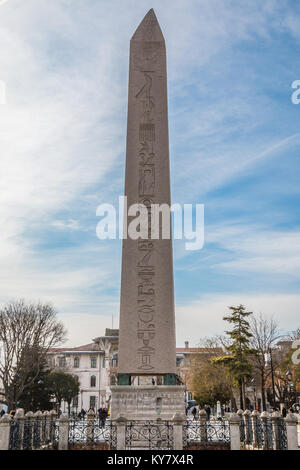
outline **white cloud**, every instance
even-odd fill
[[[245,272],[260,272],[265,273],[270,277],[275,274],[288,274],[298,279],[300,271],[300,232],[267,230],[260,226],[252,226],[248,224],[235,224],[237,225],[212,226],[207,229],[206,241],[216,243],[222,248],[231,252],[234,256],[234,260],[217,262],[214,267],[220,270],[226,269],[233,273],[243,270]]]
[[[19,2],[12,0],[1,10],[0,25],[0,79],[6,82],[6,104],[0,107],[1,204],[0,259],[1,303],[15,297],[50,300],[63,312],[73,312],[64,317],[76,344],[102,333],[95,330],[98,323],[103,326],[110,314],[119,311],[115,292],[109,295],[104,291],[116,288],[116,275],[120,269],[120,258],[111,247],[103,247],[85,240],[75,246],[62,249],[55,247],[48,248],[48,228],[61,234],[86,232],[86,225],[80,218],[80,209],[86,217],[89,209],[93,217],[99,202],[106,202],[113,192],[123,192],[121,168],[124,163],[129,39],[148,7],[148,0],[129,2],[101,2],[71,1],[46,0]],[[229,6],[220,0],[192,1],[153,1],[167,40],[170,85],[183,102],[188,85],[204,86],[196,72],[239,41],[251,41],[257,36],[269,38],[274,12],[280,3],[276,1],[252,1],[250,5],[232,1]],[[191,198],[199,192],[199,174],[204,176],[201,181],[201,191],[205,192],[218,187],[259,159],[297,142],[291,139],[276,144],[263,142],[258,149],[256,143],[240,158],[240,148],[209,151],[204,146],[195,158],[188,153],[182,160],[182,167],[177,167],[177,185]],[[227,100],[225,91],[218,105],[201,110],[201,102],[195,103],[192,113],[190,105],[176,107],[174,118],[180,128],[185,122],[191,123],[182,136],[182,142],[193,138],[214,137],[216,145],[222,135],[229,135],[240,119],[238,130],[250,122],[249,116],[256,115],[256,101],[243,101],[243,97]],[[248,263],[248,269],[279,269],[285,257],[285,269],[294,273],[299,267],[299,258],[293,259],[287,245],[292,241],[283,235],[279,241],[287,247],[281,258],[277,257],[279,265],[274,267],[274,255],[280,255],[281,246],[263,246],[263,235],[246,237],[243,244],[238,244],[242,232],[219,241],[227,248],[241,254],[240,263]],[[178,330],[185,334],[193,328],[193,323],[185,325],[179,317]],[[287,19],[291,32],[296,30],[296,25]],[[226,269],[240,269],[240,265],[226,265]],[[228,124],[233,113],[238,119]],[[89,313],[98,309],[98,316]],[[86,339],[80,340],[81,331]],[[191,312],[191,322],[196,320]]]
[[[222,294],[214,293],[209,295],[205,295],[200,299],[182,305],[178,305],[176,310],[177,346],[183,346],[185,340],[189,340],[191,346],[197,344],[201,338],[218,334],[223,334],[226,329],[228,329],[228,324],[221,319],[225,314],[228,306],[242,304],[246,306],[247,310],[257,314],[260,312],[267,316],[273,316],[284,333],[299,327],[299,316],[300,294],[282,294],[278,293],[262,294],[245,293],[237,294]]]
[[[73,347],[85,344],[91,343],[93,339],[99,336],[104,336],[105,332],[105,328],[109,328],[113,325],[116,329],[118,326],[118,320],[117,316],[91,315],[84,312],[70,315],[67,314],[60,315],[60,318],[66,326],[68,330],[68,339],[64,346]]]
[[[70,219],[68,221],[64,221],[58,220],[52,222],[51,225],[54,227],[65,230],[78,230],[81,228],[78,220]]]

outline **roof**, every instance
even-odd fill
[[[95,343],[91,343],[77,347],[71,348],[53,348],[49,349],[49,352],[57,353],[68,352],[84,351],[84,352],[88,351],[89,352],[94,352],[96,351],[92,348],[95,346]]]
[[[179,353],[221,353],[223,352],[222,348],[207,348],[203,347],[205,348],[176,348],[176,352]]]

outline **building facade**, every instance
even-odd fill
[[[82,346],[71,348],[54,348],[49,351],[48,356],[48,365],[52,370],[61,371],[71,374],[79,381],[80,389],[78,396],[74,398],[71,407],[71,412],[76,414],[83,409],[87,411],[90,409],[97,410],[101,407],[109,408],[110,404],[110,395],[111,373],[114,367],[114,354],[117,350],[118,338],[118,330],[114,330],[106,329],[105,335],[94,339],[93,342]],[[62,402],[62,412],[67,411],[67,404]]]
[[[91,408],[95,411],[101,407],[109,408],[111,397],[110,386],[116,384],[117,378],[118,352],[118,330],[106,329],[105,335],[94,339],[92,343],[73,348],[55,348],[50,351],[48,355],[48,364],[54,370],[61,370],[72,375],[78,379],[80,386],[80,394],[73,400],[71,411],[77,414],[83,408],[86,412]],[[216,354],[215,347],[213,351],[206,348],[190,348],[188,342],[185,342],[185,348],[176,348],[176,355],[177,375],[186,386],[186,401],[193,398],[192,378],[193,366],[194,362],[201,356],[214,353]],[[63,402],[62,407],[63,412],[67,411],[67,404]],[[151,384],[151,377],[146,377],[147,383]],[[155,382],[159,385],[159,378],[155,377]],[[136,385],[140,384],[141,377],[139,377]]]

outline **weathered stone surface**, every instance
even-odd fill
[[[135,375],[176,373],[176,355],[173,280],[172,239],[150,240],[150,234],[147,240],[133,240],[129,238],[123,240],[120,318],[119,357],[118,373]],[[166,52],[164,39],[154,11],[150,9],[130,41],[130,63],[128,109],[125,193],[129,205],[142,203],[146,206],[167,203],[170,207],[170,184],[166,65]]]
[[[171,420],[176,413],[185,416],[185,402],[184,398],[185,390],[185,386],[111,386],[112,395],[111,412],[111,417],[114,421],[120,414],[128,420],[153,420],[160,418],[163,420]]]

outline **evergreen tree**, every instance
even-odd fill
[[[250,345],[250,339],[252,336],[248,319],[252,312],[246,312],[245,308],[242,304],[236,307],[229,306],[230,314],[222,318],[233,326],[233,330],[224,332],[229,336],[231,343],[226,349],[228,353],[227,355],[213,359],[214,363],[222,364],[228,368],[232,375],[240,393],[240,402],[242,410],[246,408],[245,385],[247,379],[250,379],[252,375],[252,366],[249,359],[251,355],[256,354],[256,350],[252,349]]]
[[[66,373],[62,371],[55,371],[50,374],[49,379],[50,386],[52,391],[52,395],[55,397],[56,401],[58,407],[60,407],[63,400],[68,403],[68,410],[70,415],[70,408],[72,400],[77,396],[80,390],[80,386],[78,381],[75,377],[70,374]]]
[[[43,410],[41,411],[50,410],[53,408],[53,403],[51,403],[52,392],[50,387],[49,378],[51,372],[45,360],[40,366],[38,374],[36,374],[36,371],[33,367],[31,372],[30,370],[28,379],[30,382],[30,386],[24,390],[18,402],[17,401],[17,406],[23,408],[25,412],[30,411],[34,412],[38,410]]]

